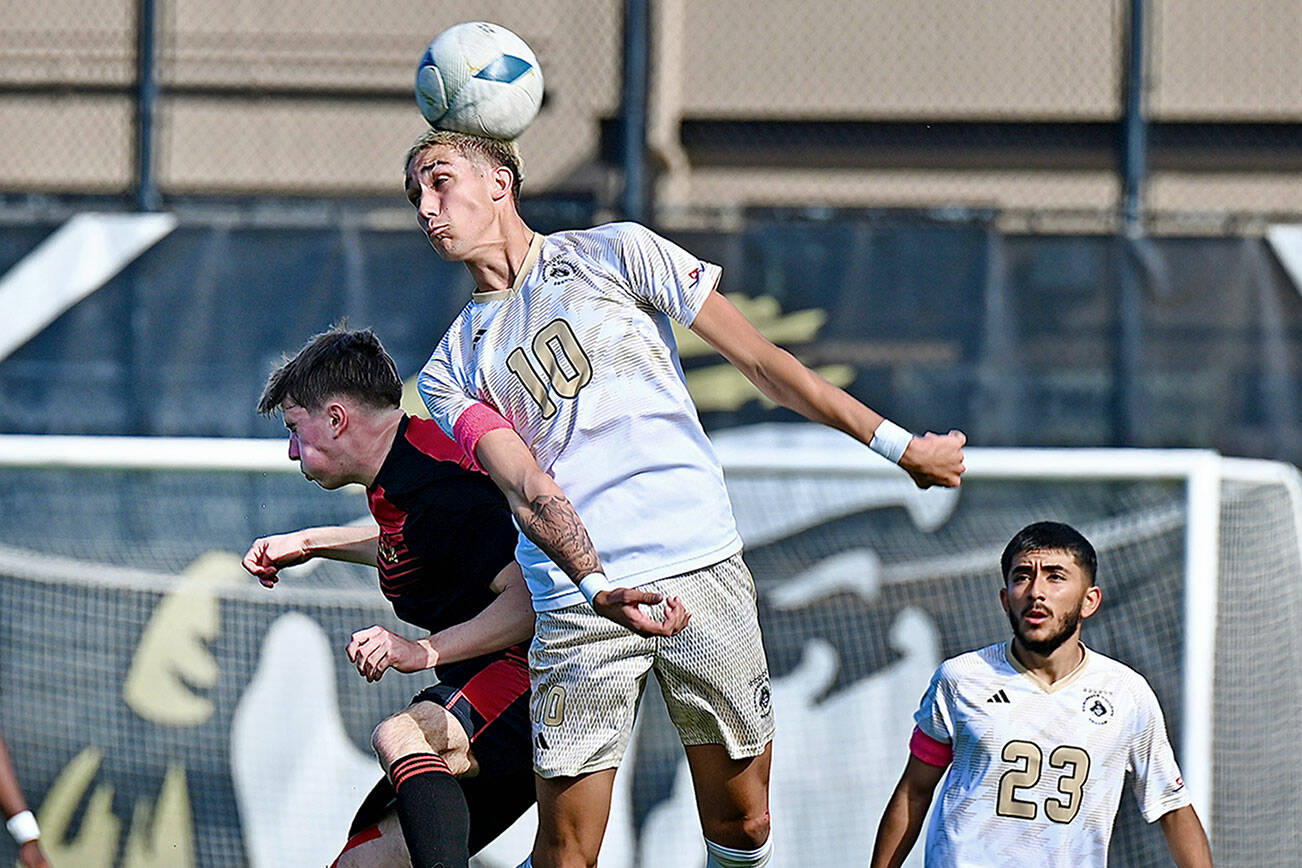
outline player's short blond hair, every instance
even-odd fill
[[[467,159],[489,169],[504,167],[512,172],[514,178],[512,193],[514,200],[518,203],[524,175],[523,160],[517,143],[513,140],[502,140],[449,130],[430,128],[408,150],[404,164],[404,184],[406,182],[414,161],[425,151],[435,147],[449,147]]]

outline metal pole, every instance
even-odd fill
[[[622,127],[623,163],[625,181],[621,204],[624,218],[646,223],[648,215],[645,179],[650,35],[650,0],[624,0],[624,46]]]
[[[1143,107],[1145,53],[1144,36],[1144,0],[1130,0],[1128,25],[1125,48],[1124,102],[1122,130],[1122,215],[1125,232],[1132,237],[1142,231],[1141,220],[1143,186],[1146,180],[1146,124]]]
[[[1113,377],[1113,420],[1112,445],[1122,447],[1138,446],[1141,439],[1140,373],[1143,348],[1143,321],[1144,311],[1142,277],[1137,246],[1144,243],[1139,237],[1127,234],[1117,239],[1114,253],[1117,278],[1116,290],[1117,294]]]
[[[156,0],[137,0],[137,35],[136,166],[136,204],[140,211],[159,211],[161,202],[154,175],[155,111],[158,94],[155,58],[156,42]]]
[[[1125,48],[1124,113],[1121,127],[1122,235],[1117,253],[1117,289],[1113,397],[1113,445],[1134,446],[1139,442],[1138,405],[1141,358],[1143,349],[1142,322],[1144,310],[1142,284],[1137,245],[1143,243],[1142,199],[1146,173],[1146,123],[1143,110],[1144,68],[1144,0],[1130,0]]]

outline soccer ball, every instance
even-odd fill
[[[422,114],[432,127],[508,140],[517,138],[535,118],[541,105],[543,86],[542,73],[533,51],[520,37],[503,27],[485,22],[470,22],[453,26],[440,34],[431,42],[420,61],[416,75],[415,96]]]

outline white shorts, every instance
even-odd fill
[[[535,772],[544,777],[573,776],[618,766],[631,735],[636,708],[649,670],[654,670],[671,717],[685,745],[722,744],[734,760],[759,754],[771,740],[774,730],[768,669],[758,624],[753,580],[739,554],[710,567],[638,586],[642,589],[681,598],[692,618],[687,627],[674,637],[641,637],[598,615],[585,603],[539,614],[529,656],[532,687],[531,710]],[[651,608],[659,618],[662,605]]]

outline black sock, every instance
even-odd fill
[[[466,801],[460,786],[443,759],[436,754],[413,754],[398,759],[392,764],[389,774],[396,793],[397,814],[414,868],[467,868],[469,858],[468,849],[469,815]]]

